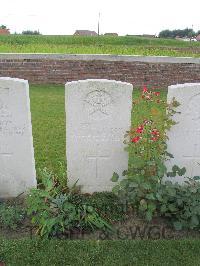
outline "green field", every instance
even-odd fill
[[[46,167],[51,170],[58,175],[60,175],[63,173],[63,169],[66,169],[66,153],[65,149],[66,143],[65,115],[64,98],[64,85],[30,85],[30,91],[31,107],[33,134],[35,155],[37,172],[39,172],[38,170]],[[145,116],[145,112],[147,115],[149,110],[146,109],[140,110],[135,109],[137,110],[132,116],[132,123],[136,123],[140,115]],[[139,90],[134,90],[133,96],[136,100],[139,95]],[[165,91],[161,91],[163,98],[167,97]],[[161,110],[162,115],[163,110]]]
[[[91,37],[69,36],[48,36],[42,35],[40,36],[14,35],[0,36],[0,53],[54,53],[77,54],[110,54],[133,55],[150,55],[183,56],[200,57],[200,42],[187,42],[171,39],[150,38],[126,36],[121,37],[103,36]]]

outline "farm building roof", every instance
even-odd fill
[[[95,36],[98,34],[94,31],[86,30],[76,30],[76,33],[75,31],[74,35],[87,36]]]

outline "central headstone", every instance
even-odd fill
[[[28,81],[19,79],[5,78],[0,78],[0,198],[15,197],[25,192],[32,187],[36,187],[36,180],[35,165],[33,147],[31,120],[30,110],[29,91]]]
[[[82,81],[76,81],[67,83],[65,87],[66,95],[67,152],[68,185],[72,185],[78,180],[77,185],[80,185],[82,192],[108,191],[112,189],[113,184],[110,180],[114,172],[121,173],[128,168],[128,153],[124,151],[124,134],[130,128],[131,122],[132,94],[132,85],[127,83],[108,80],[86,80]]]
[[[170,166],[177,165],[180,167],[186,167],[187,171],[185,175],[189,177],[196,176],[200,176],[200,83],[195,83],[191,84],[189,83],[187,84],[173,85],[168,88],[168,103],[170,103],[174,97],[181,105],[175,111],[180,112],[174,115],[172,119],[178,123],[170,129],[168,135],[169,139],[168,144],[168,151],[175,157],[167,163],[168,167]],[[181,183],[184,181],[183,177],[176,177],[172,179]]]

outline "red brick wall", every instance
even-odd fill
[[[134,87],[140,87],[146,84],[152,86],[158,86],[161,88],[165,88],[169,85],[180,83],[196,82],[200,82],[200,62],[193,61],[184,59],[183,62],[176,63],[177,59],[172,64],[171,60],[166,60],[159,62],[163,60],[149,60],[149,62],[142,61],[142,56],[137,62],[137,57],[132,61],[124,60],[120,58],[112,61],[112,57],[106,60],[106,56],[103,56],[103,60],[99,60],[97,55],[97,59],[93,59],[92,56],[84,60],[82,57],[77,55],[75,59],[66,57],[67,58],[57,58],[54,54],[54,58],[51,59],[51,55],[46,57],[41,55],[34,58],[34,55],[28,56],[24,55],[19,56],[15,55],[3,56],[0,53],[0,77],[6,76],[27,79],[30,83],[37,84],[48,83],[59,84],[63,84],[69,81],[85,79],[109,79],[129,82],[133,84]]]
[[[0,35],[6,35],[10,34],[9,29],[0,29]]]

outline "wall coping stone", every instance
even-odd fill
[[[58,60],[81,61],[96,61],[129,62],[133,62],[156,63],[164,63],[187,64],[200,64],[200,58],[184,57],[180,57],[158,56],[151,56],[129,55],[121,55],[99,54],[69,54],[49,53],[0,53],[0,60]]]

